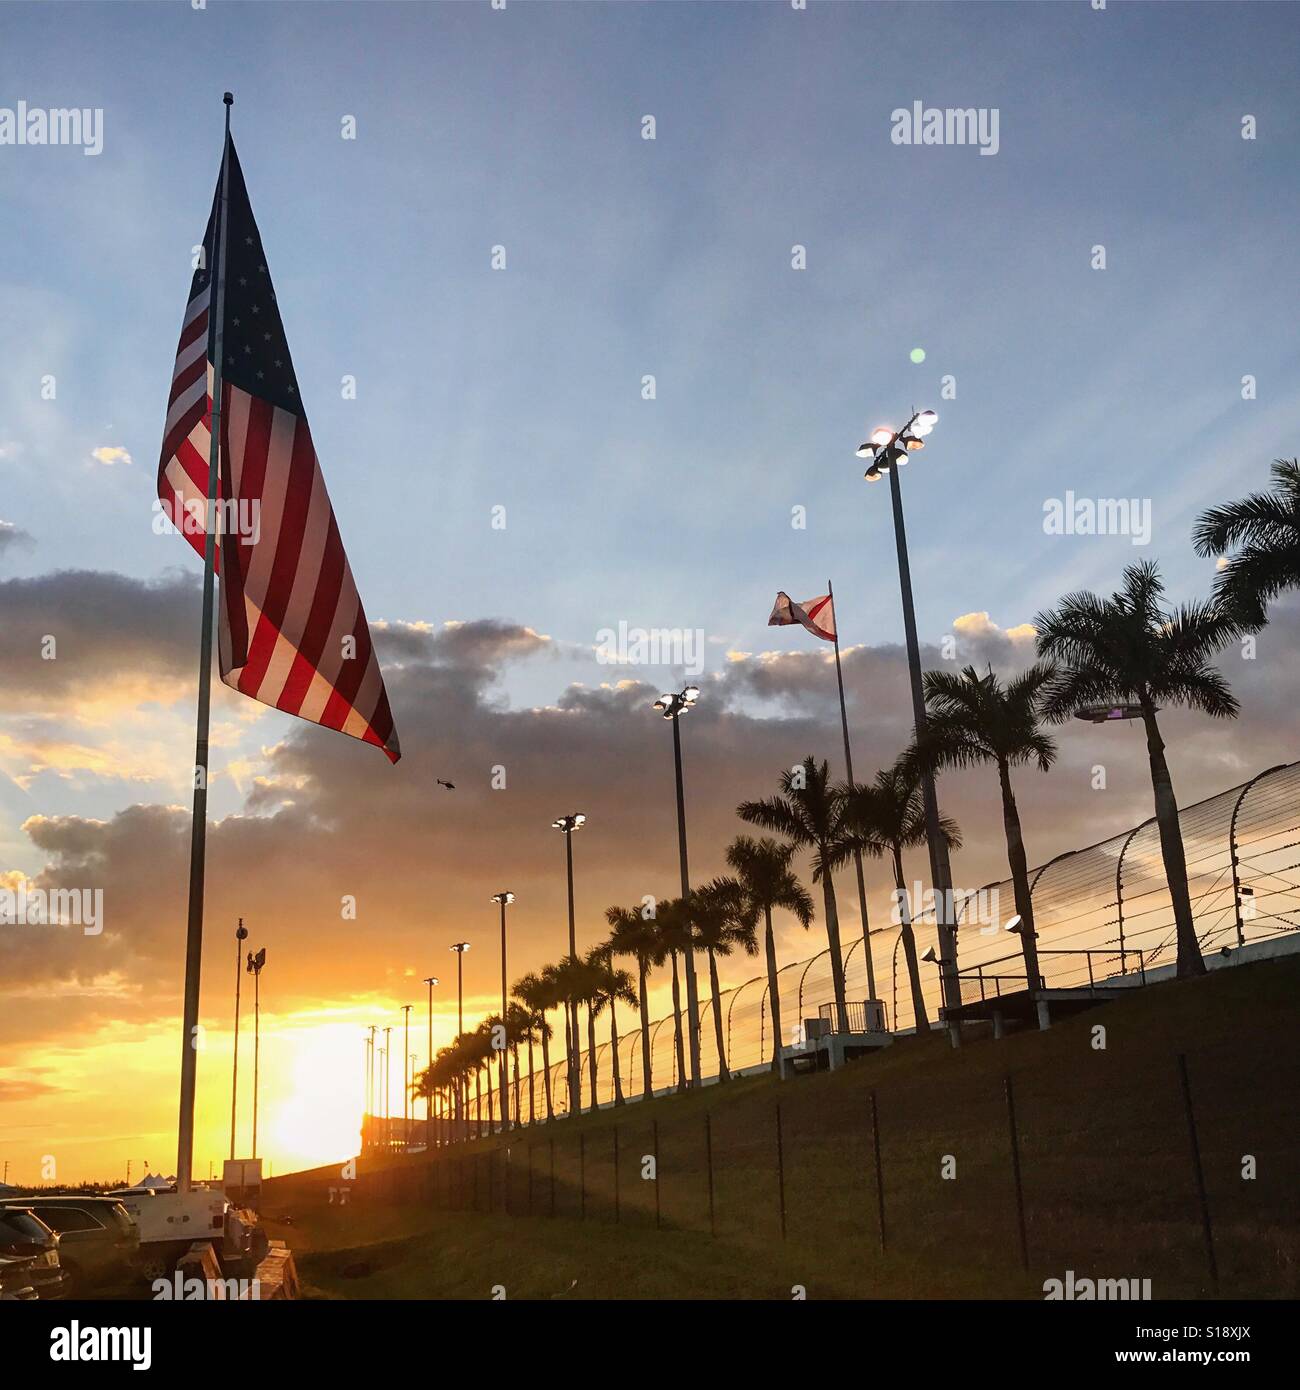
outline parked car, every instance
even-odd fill
[[[82,1296],[121,1284],[137,1273],[140,1240],[138,1227],[122,1203],[115,1198],[92,1195],[38,1195],[0,1200],[0,1208],[18,1206],[33,1212],[37,1218],[59,1235],[59,1258],[66,1275],[69,1296]]]
[[[35,1257],[15,1258],[0,1256],[0,1301],[25,1301],[36,1300],[38,1296],[32,1284],[32,1272],[35,1262]]]
[[[41,1299],[54,1299],[66,1297],[66,1278],[59,1257],[59,1237],[28,1208],[15,1202],[0,1206],[0,1257],[31,1259],[30,1282]]]

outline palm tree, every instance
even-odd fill
[[[730,955],[734,947],[740,946],[749,954],[757,954],[756,928],[757,910],[747,898],[740,883],[735,878],[718,878],[692,892],[692,914],[697,944],[705,949],[708,960],[716,1045],[718,1057],[718,1078],[721,1083],[731,1079],[726,1057],[721,1011],[721,1000],[716,957]]]
[[[521,1122],[520,1117],[521,1099],[519,1046],[521,1042],[526,1042],[529,1056],[529,1070],[531,1083],[532,1068],[531,1061],[534,1020],[531,1012],[513,999],[508,1004],[506,1019],[507,1030],[514,1066],[514,1088],[515,1096],[513,1126],[518,1127]]]
[[[736,810],[741,819],[784,836],[795,847],[813,850],[813,880],[822,883],[827,934],[838,1018],[843,1022],[847,1015],[845,981],[832,869],[843,862],[846,830],[844,818],[845,802],[842,788],[831,786],[828,763],[809,756],[797,768],[781,773],[780,783],[782,795],[743,803]]]
[[[539,974],[530,971],[513,985],[512,994],[521,1004],[529,1022],[524,1037],[527,1044],[529,1104],[529,1124],[535,1123],[534,1041],[540,1040],[542,1045],[544,1090],[548,1120],[552,1118],[549,1066],[549,1041],[552,1031],[546,1020],[546,1011],[556,1006],[548,982]]]
[[[765,945],[769,997],[773,1021],[774,1049],[772,1067],[783,1080],[785,1074],[777,963],[772,922],[772,909],[779,908],[790,911],[806,930],[814,918],[813,899],[789,867],[796,849],[792,844],[782,845],[767,837],[757,840],[742,835],[735,839],[726,854],[728,865],[736,872],[749,903],[756,913],[762,911],[765,923]]]
[[[577,1031],[578,1007],[583,1000],[587,982],[583,976],[583,961],[577,957],[566,955],[555,965],[547,968],[553,972],[553,979],[565,1012],[568,1067],[566,1071],[569,1087],[569,1114],[575,1116],[581,1113],[582,1100],[581,1047]]]
[[[650,1022],[647,991],[647,979],[650,968],[663,964],[666,953],[662,945],[654,917],[646,917],[644,909],[624,909],[612,906],[606,909],[605,917],[612,928],[609,943],[616,955],[631,956],[637,960],[643,1081],[643,1095],[648,1098],[653,1094],[650,1048]]]
[[[1269,471],[1276,486],[1273,491],[1250,495],[1240,500],[1207,510],[1198,518],[1192,535],[1197,554],[1223,556],[1233,549],[1236,553],[1222,563],[1216,582],[1216,597],[1237,610],[1246,626],[1263,626],[1267,603],[1287,589],[1300,587],[1300,459],[1276,460]]]
[[[1203,974],[1205,969],[1195,932],[1177,804],[1156,714],[1162,706],[1177,705],[1199,710],[1219,718],[1236,717],[1239,706],[1222,674],[1208,663],[1224,646],[1250,629],[1246,616],[1233,608],[1217,602],[1187,604],[1170,611],[1163,604],[1164,587],[1155,563],[1146,561],[1125,568],[1121,588],[1108,599],[1083,591],[1064,596],[1053,611],[1036,616],[1039,654],[1055,660],[1061,668],[1043,702],[1043,714],[1054,722],[1062,722],[1088,702],[1137,704],[1144,724],[1162,854],[1175,920],[1177,947],[1177,973],[1180,977]]]
[[[655,921],[661,950],[671,961],[671,976],[676,1066],[677,1075],[676,1088],[681,1093],[687,1089],[687,1076],[684,1050],[678,960],[679,954],[692,948],[691,926],[686,905],[681,898],[659,900],[655,909]]]
[[[616,1016],[616,1005],[619,1001],[633,1007],[639,1002],[631,974],[615,965],[615,950],[612,941],[593,948],[585,959],[592,975],[595,988],[590,1007],[593,1015],[599,1015],[607,1006],[609,1010],[614,1105],[620,1106],[625,1103],[621,1085]]]
[[[970,665],[957,674],[941,671],[925,672],[924,683],[928,728],[923,742],[911,752],[931,770],[991,764],[997,768],[1009,865],[1029,989],[1040,986],[1033,908],[1022,829],[1010,776],[1011,768],[1033,762],[1045,773],[1056,759],[1056,744],[1040,727],[1042,700],[1055,671],[1049,663],[1036,663],[1004,686],[991,669],[981,678]]]
[[[587,1056],[591,1097],[590,1109],[593,1114],[598,1110],[598,1060],[595,1030],[595,1020],[600,992],[599,970],[596,961],[602,947],[596,946],[583,957],[574,962],[573,983],[575,1005],[585,1005],[587,1012],[587,1029],[588,1037]]]
[[[835,852],[834,863],[843,862],[854,847],[877,857],[889,857],[894,873],[896,902],[912,997],[916,1031],[928,1031],[930,1024],[922,989],[903,864],[903,850],[927,843],[927,829],[920,762],[904,753],[890,768],[879,771],[872,782],[845,788],[848,836]],[[940,817],[940,832],[949,848],[960,848],[960,832],[952,819]]]

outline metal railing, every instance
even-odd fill
[[[1151,819],[1097,844],[1057,856],[1030,872],[1030,880],[1042,975],[1048,987],[1078,987],[1117,975],[1141,978],[1155,967],[1171,965],[1176,957],[1175,925],[1155,822]],[[1246,945],[1300,929],[1300,762],[1267,769],[1234,788],[1181,809],[1180,815],[1197,936],[1203,951]],[[764,974],[720,994],[726,1064],[733,1074],[770,1066],[775,1053],[768,983]],[[834,999],[829,954],[826,950],[778,971],[780,1011],[789,1044],[802,1021]],[[957,918],[962,981],[973,980],[972,991],[1008,989],[1015,973],[993,969],[1005,956],[1006,935],[997,924],[962,928]],[[904,1031],[916,1025],[905,972],[898,969],[898,926],[873,926],[869,935],[879,993],[887,996],[893,980],[892,1025]],[[671,1014],[651,1023],[648,1033],[652,1088],[656,1094],[678,1087],[673,1018]],[[643,1095],[643,1037],[628,1009],[617,1049],[618,1088],[625,1100]],[[706,990],[700,1002],[701,1073],[711,1079],[720,1073],[711,1000]],[[485,1078],[481,1094],[472,1085],[468,1102],[469,1127],[500,1123],[494,1062],[491,1096]],[[862,1000],[868,994],[861,934],[845,950],[846,991]],[[551,1041],[551,1088],[554,1114],[568,1113],[562,1034]],[[530,1109],[527,1052],[521,1047],[518,1081],[511,1061],[510,1108],[527,1123]],[[607,1041],[596,1048],[598,1104],[613,1103],[615,1060]],[[926,966],[922,994],[932,1023],[942,1001],[937,968]],[[533,1050],[532,1117],[545,1119],[539,1049]],[[933,914],[920,913],[913,922],[919,944],[934,937]],[[1000,880],[979,890],[1014,902],[1010,880]],[[853,935],[852,903],[841,901],[841,932],[846,941]],[[590,1107],[588,1057],[582,1053],[582,1104]],[[890,921],[883,884],[872,921]]]

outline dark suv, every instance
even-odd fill
[[[121,1202],[112,1197],[67,1195],[37,1195],[15,1199],[0,1199],[0,1213],[15,1206],[28,1210],[59,1236],[59,1258],[66,1275],[71,1296],[82,1296],[124,1283],[136,1274],[139,1249],[139,1229]]]
[[[20,1204],[27,1199],[0,1204],[0,1257],[32,1260],[32,1264],[25,1277],[40,1299],[58,1299],[66,1296],[66,1276],[61,1266],[58,1249],[59,1237],[26,1206]]]

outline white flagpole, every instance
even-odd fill
[[[214,617],[215,557],[220,448],[226,232],[227,228],[231,93],[222,95],[225,108],[225,135],[210,287],[210,313],[214,316],[212,401],[201,632],[186,949],[181,1076],[176,1177],[178,1193],[191,1191],[193,1152],[205,871],[210,696]]]
[[[874,967],[871,952],[864,874],[860,850],[855,849],[854,854],[866,966],[869,998],[876,999]],[[838,635],[838,616],[834,608],[833,584],[828,579],[828,590],[835,622],[834,649],[847,778],[850,783],[854,781]]]

